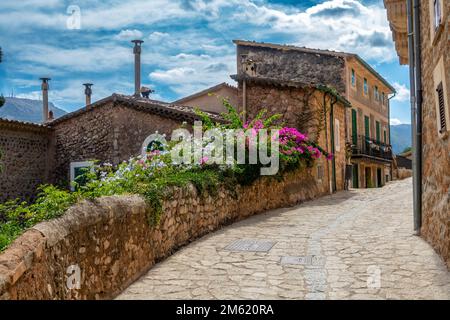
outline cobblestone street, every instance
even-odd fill
[[[413,234],[412,201],[411,179],[391,183],[380,189],[362,189],[339,193],[301,204],[295,207],[271,211],[225,227],[190,244],[157,265],[123,292],[117,299],[175,299],[179,298],[194,299],[450,299],[450,274],[438,256],[428,244]],[[234,251],[226,247],[238,239],[271,241],[273,245],[269,251],[254,252],[258,246],[251,246],[249,251]]]

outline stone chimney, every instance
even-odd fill
[[[52,110],[49,111],[48,121],[50,121],[54,120],[54,114]]]
[[[141,46],[144,41],[140,40],[133,40],[130,42],[134,43],[133,54],[134,52],[135,60],[135,91],[134,95],[136,98],[140,97],[141,81]]]
[[[85,90],[86,106],[89,106],[91,103],[92,88],[91,88],[93,84],[91,83],[84,83],[83,86],[85,86]]]
[[[49,119],[49,109],[48,94],[49,86],[48,81],[52,79],[48,78],[41,78],[39,79],[42,80],[41,90],[42,89],[43,109],[43,122],[47,122]]]

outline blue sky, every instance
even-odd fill
[[[100,1],[83,0],[1,0],[0,5],[0,44],[4,52],[4,61],[0,66],[0,91],[7,97],[13,91],[15,96],[40,99],[40,76],[52,77],[50,100],[58,106],[68,111],[73,111],[83,106],[84,96],[82,82],[93,82],[93,101],[115,93],[131,94],[134,89],[132,45],[129,40],[140,38],[144,40],[142,62],[142,83],[157,90],[153,98],[169,102],[224,81],[234,84],[229,75],[236,72],[234,39],[254,40],[358,53],[397,88],[398,94],[391,102],[391,115],[394,123],[410,123],[408,80],[408,68],[398,64],[382,0],[357,1],[353,0],[306,1],[296,0],[117,0]],[[72,9],[80,10],[79,19],[71,20]]]

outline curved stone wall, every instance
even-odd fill
[[[163,213],[159,225],[155,227],[150,226],[147,219],[147,207],[144,199],[137,196],[118,196],[101,198],[94,202],[84,201],[70,208],[63,217],[42,223],[27,231],[10,246],[4,253],[0,254],[0,299],[107,299],[115,296],[160,260],[168,256],[178,248],[228,223],[271,209],[294,205],[302,201],[311,199],[323,193],[317,186],[314,168],[287,174],[281,181],[271,177],[263,177],[251,186],[239,187],[233,191],[222,188],[215,197],[199,195],[193,186],[171,189],[171,198],[163,202]]]

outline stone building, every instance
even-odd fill
[[[25,199],[32,199],[36,194],[36,190],[38,186],[49,181],[53,165],[54,141],[53,131],[48,127],[44,125],[37,124],[4,119],[0,119],[0,203],[9,199],[14,199],[18,197]]]
[[[233,106],[237,106],[238,102],[238,93],[237,88],[226,83],[221,83],[221,84],[214,86],[178,100],[172,103],[176,105],[181,105],[188,106],[196,108],[197,107],[201,110],[214,113],[219,114],[226,111],[226,109],[223,105],[222,100],[227,99]]]
[[[331,192],[344,189],[346,156],[345,148],[346,134],[345,130],[346,124],[345,109],[351,105],[347,100],[331,87],[343,89],[345,85],[342,81],[339,73],[333,72],[340,69],[341,60],[337,57],[326,55],[321,56],[311,55],[312,60],[304,63],[305,70],[301,70],[302,60],[295,48],[275,45],[241,41],[234,41],[237,45],[237,74],[231,77],[238,82],[239,110],[243,111],[248,120],[254,118],[262,109],[266,109],[269,114],[281,113],[283,123],[288,126],[295,127],[306,134],[329,152],[334,153],[334,158],[331,162],[324,159],[317,160],[315,171],[317,182],[323,192]],[[307,63],[327,69],[325,72],[316,72],[306,67]]]
[[[173,130],[179,127],[184,122],[191,124],[196,120],[200,120],[192,108],[178,106],[150,99],[114,94],[110,96],[57,119],[41,125],[0,119],[0,147],[4,154],[2,161],[3,171],[0,175],[0,201],[15,198],[29,199],[35,197],[37,186],[44,183],[54,183],[66,186],[80,173],[79,169],[89,166],[94,160],[116,164],[140,154],[144,140],[156,131],[170,135]],[[215,121],[223,121],[217,115],[209,114]]]
[[[401,64],[409,64],[411,79],[412,124],[413,132],[414,204],[415,228],[435,249],[444,259],[450,268],[450,110],[450,22],[450,1],[446,0],[384,0],[397,51]]]
[[[347,149],[347,143],[351,145],[351,156],[349,162],[352,166],[352,187],[380,187],[391,178],[392,166],[392,157],[389,134],[389,95],[395,92],[394,88],[361,58],[355,54],[282,45],[236,40],[238,73],[235,79],[239,81],[239,104],[251,114],[254,108],[271,106],[275,112],[282,112],[290,123],[299,122],[302,113],[297,105],[305,104],[302,95],[289,97],[293,85],[318,89],[320,86],[329,88],[328,94],[333,93],[352,106],[345,110],[343,119],[335,125],[345,131],[345,135],[340,142],[342,150]],[[269,86],[262,92],[255,92],[255,80],[261,83],[263,78],[266,83],[277,86],[279,92]],[[337,175],[343,175],[344,171]],[[247,81],[243,78],[244,73]]]

